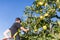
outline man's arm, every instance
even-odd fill
[[[29,29],[25,29],[24,27],[21,27],[19,28],[27,33],[28,30],[29,32]]]
[[[4,33],[5,38],[8,38],[11,37],[7,35],[10,31],[8,28]]]
[[[27,33],[27,31],[30,29],[24,29],[26,28],[22,27],[23,26],[18,23],[14,24],[18,27],[16,28],[19,28]]]

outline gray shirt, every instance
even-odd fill
[[[9,29],[11,32],[11,36],[13,36],[18,30],[21,26],[20,23],[14,23]]]

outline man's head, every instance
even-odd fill
[[[18,23],[22,22],[21,21],[21,19],[19,17],[14,20]]]

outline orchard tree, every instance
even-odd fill
[[[23,37],[27,39],[24,39],[24,40],[60,40],[60,16],[59,17],[57,13],[60,12],[60,0],[35,0],[31,6],[26,6],[25,10],[24,10],[24,14],[26,16],[25,21],[22,22],[21,24],[22,24],[22,26],[24,26],[25,28],[29,28],[30,30],[27,33],[24,32],[24,34],[22,34],[20,33],[20,36]],[[56,18],[56,20],[52,18]],[[60,15],[60,14],[59,14]],[[52,19],[53,19],[53,20]],[[55,21],[54,20],[55,20]]]

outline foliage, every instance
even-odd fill
[[[59,38],[60,34],[60,18],[57,14],[57,12],[60,12],[60,0],[35,0],[32,5],[33,6],[27,6],[25,9],[24,13],[27,18],[24,22],[20,23],[26,28],[27,28],[31,29],[28,31],[28,33],[23,32],[25,33],[23,34],[20,33],[20,36],[25,38],[27,38],[23,40],[60,40],[60,36]],[[51,19],[53,18],[57,18],[57,20],[55,21]]]

